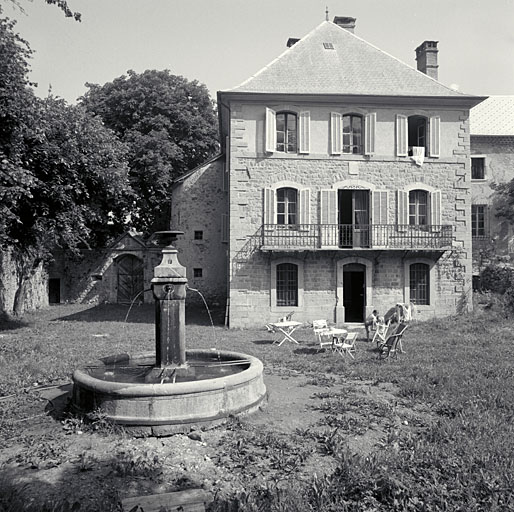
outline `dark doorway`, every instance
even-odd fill
[[[140,259],[132,255],[125,255],[117,260],[118,272],[118,282],[117,303],[131,303],[140,293],[139,301],[143,303],[143,294],[141,293],[143,290],[143,264]]]
[[[61,302],[61,282],[60,278],[50,278],[48,284],[48,294],[50,304],[57,304]]]
[[[340,226],[339,237],[340,247],[369,247],[369,190],[350,190],[342,189],[338,191],[338,205],[339,217],[338,221]]]
[[[344,265],[343,274],[343,305],[345,309],[345,322],[364,322],[365,298],[365,266],[360,264],[355,264]]]

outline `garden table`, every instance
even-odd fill
[[[294,343],[299,344],[298,342],[292,335],[295,330],[303,324],[301,322],[293,321],[281,321],[269,324],[278,331],[282,333],[284,337],[278,344],[280,347],[286,340]]]

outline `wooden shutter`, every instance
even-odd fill
[[[268,188],[264,188],[264,206],[263,210],[264,214],[263,216],[264,224],[267,225],[265,229],[273,229],[273,225],[275,224],[275,190]]]
[[[320,240],[321,246],[327,247],[337,247],[339,242],[338,228],[337,223],[337,190],[329,189],[327,190],[321,190],[320,195],[321,200],[320,201],[320,233],[321,235]]]
[[[441,218],[441,191],[435,191],[430,194],[430,220],[432,226],[440,226],[442,221]]]
[[[429,154],[430,157],[440,157],[440,116],[435,116],[430,118],[429,129],[430,133]]]
[[[399,227],[398,230],[402,231],[406,231],[406,226],[409,222],[408,216],[409,202],[409,195],[406,191],[398,190],[397,193],[397,222],[398,226],[402,226],[401,228]]]
[[[397,156],[408,156],[408,130],[407,117],[403,115],[396,115],[396,152]]]
[[[308,154],[310,151],[310,111],[304,111],[299,113],[299,153]]]
[[[301,189],[300,192],[300,203],[299,214],[300,224],[305,225],[310,224],[310,189]]]
[[[266,108],[265,132],[265,148],[266,152],[272,153],[276,151],[276,113],[273,109]]]
[[[375,145],[376,123],[376,113],[368,113],[365,117],[365,134],[364,155],[371,155],[375,153]]]
[[[388,224],[388,190],[378,190],[373,192],[373,201],[372,220],[372,224],[377,225],[381,225]]]
[[[331,111],[330,118],[331,119],[330,126],[331,154],[338,155],[336,154],[341,154],[342,148],[342,116],[340,113],[332,112]]]

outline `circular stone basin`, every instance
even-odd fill
[[[188,350],[186,354],[187,366],[174,371],[166,368],[161,375],[160,369],[154,368],[155,354],[150,353],[135,356],[121,355],[104,358],[91,365],[75,371],[73,375],[74,384],[72,401],[75,408],[84,412],[99,410],[110,420],[125,427],[135,435],[168,435],[179,432],[187,432],[194,427],[209,426],[224,422],[229,416],[248,414],[257,410],[267,393],[263,380],[263,364],[257,358],[237,352],[205,350]]]

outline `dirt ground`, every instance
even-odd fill
[[[66,416],[65,412],[71,384],[52,387],[28,389],[25,404],[9,403],[9,398],[2,399],[1,407],[20,406],[20,418],[16,430],[5,447],[0,448],[0,484],[17,496],[22,493],[25,503],[46,501],[54,503],[66,498],[70,503],[81,502],[81,510],[106,510],[106,505],[128,497],[167,492],[189,488],[202,488],[219,497],[243,490],[249,484],[287,478],[291,474],[306,476],[331,471],[335,465],[334,452],[340,443],[354,453],[365,456],[393,441],[398,430],[424,428],[430,420],[429,411],[407,409],[393,385],[361,381],[351,382],[331,376],[309,376],[281,368],[267,368],[264,379],[268,392],[267,404],[256,414],[210,430],[161,438],[133,438],[102,424],[84,425],[76,418]]]

